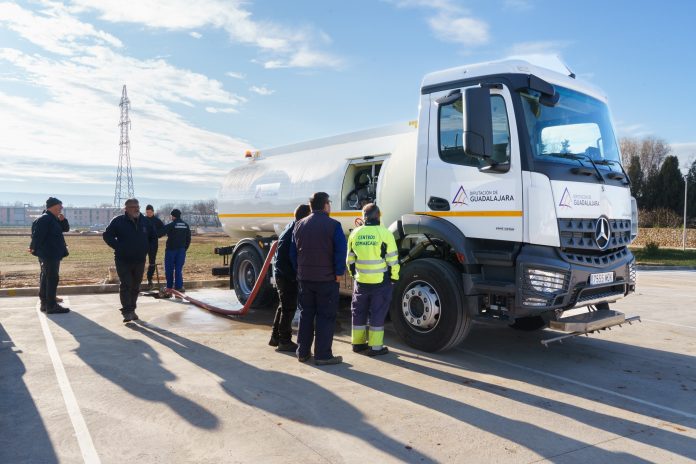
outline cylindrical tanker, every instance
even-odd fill
[[[414,175],[417,141],[415,123],[406,123],[378,129],[374,129],[276,148],[256,153],[245,162],[231,170],[225,179],[220,191],[218,204],[220,221],[226,233],[235,239],[259,236],[267,237],[279,234],[292,219],[294,210],[299,204],[306,203],[314,192],[322,191],[328,193],[332,201],[332,217],[340,221],[347,235],[360,222],[362,205],[369,201],[376,201],[382,210],[383,224],[388,225],[403,214],[413,211]]]

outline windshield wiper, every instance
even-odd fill
[[[597,178],[606,184],[606,181],[592,158],[586,154],[560,153],[547,153],[543,156],[550,156],[568,159],[572,159],[578,161],[582,167],[583,165],[581,161],[584,159],[588,160],[592,165],[597,175]]]
[[[627,185],[631,186],[631,182],[629,177],[620,162],[616,160],[605,159],[603,160],[596,161],[597,165],[598,164],[604,165],[615,164],[619,166],[623,174],[623,179],[621,180],[626,180],[625,185]],[[608,176],[612,178],[611,172]]]

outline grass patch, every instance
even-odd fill
[[[636,247],[631,247],[632,252],[636,258],[637,263],[643,265],[658,265],[681,266],[696,266],[696,250],[692,249],[683,250],[675,248],[669,248],[647,249],[647,247],[640,248]]]

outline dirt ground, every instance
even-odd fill
[[[70,255],[62,261],[60,272],[60,285],[96,284],[104,282],[108,277],[108,268],[113,265],[113,250],[105,244],[100,234],[88,235],[65,235]],[[38,285],[39,269],[37,258],[26,252],[30,241],[30,234],[14,235],[0,235],[0,288],[34,287]],[[214,247],[228,246],[232,243],[228,237],[221,235],[194,235],[183,272],[185,280],[205,280],[214,279],[211,273],[211,267],[222,265],[222,258],[214,253]],[[160,239],[158,257],[160,277],[164,282],[163,267],[165,238]]]

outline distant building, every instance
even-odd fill
[[[112,207],[64,207],[64,213],[72,228],[78,228],[93,227],[102,229],[106,227],[114,216],[121,213]],[[35,219],[41,215],[44,208],[26,205],[24,206],[0,206],[0,226],[9,227],[29,227]]]

